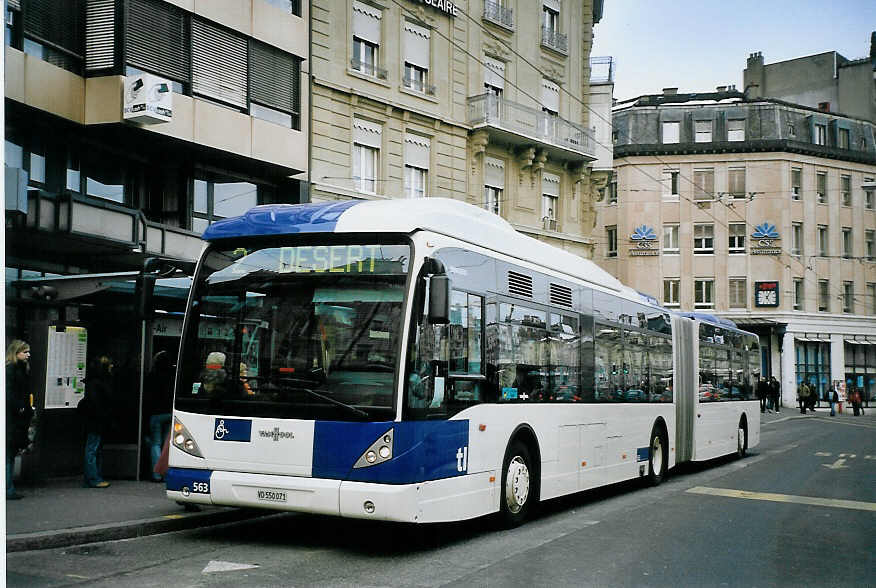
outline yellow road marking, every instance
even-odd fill
[[[174,514],[171,515],[163,515],[163,518],[170,519],[181,519],[186,517],[184,515]]]
[[[698,486],[685,491],[691,493],[745,499],[790,503],[860,510],[876,512],[876,503],[849,500],[821,498],[783,494],[757,492],[719,488],[715,488]]]

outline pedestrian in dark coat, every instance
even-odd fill
[[[761,377],[758,382],[756,389],[756,395],[760,402],[760,408],[763,414],[766,410],[766,405],[767,397],[769,394],[769,386],[768,382],[765,377]]]
[[[100,356],[91,366],[85,382],[86,392],[85,397],[79,402],[84,421],[87,437],[85,447],[84,486],[95,488],[105,488],[109,486],[109,482],[105,481],[102,474],[102,457],[103,441],[112,424],[112,413],[111,409],[112,395],[112,380],[113,360],[107,356]]]
[[[14,484],[14,460],[18,453],[29,445],[28,430],[33,412],[30,397],[30,378],[29,369],[30,347],[26,342],[19,340],[13,340],[7,348],[6,361],[6,499],[11,500],[21,499],[23,496],[17,493]]]
[[[780,384],[776,378],[773,375],[770,380],[769,387],[770,403],[774,408],[776,413],[780,412],[780,400],[781,388]]]

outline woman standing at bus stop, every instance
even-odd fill
[[[31,405],[29,384],[30,380],[29,368],[30,348],[26,342],[19,340],[13,340],[7,348],[6,362],[6,500],[16,500],[24,497],[16,492],[14,485],[14,460],[18,453],[28,445],[28,429],[33,412]]]
[[[113,365],[112,359],[105,355],[97,358],[92,365],[86,379],[86,395],[80,402],[79,407],[84,417],[87,435],[84,460],[84,486],[94,488],[106,488],[111,484],[104,480],[102,474],[102,458],[103,438],[109,430],[111,425],[111,413],[110,409]]]

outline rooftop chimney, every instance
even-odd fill
[[[668,88],[663,88],[662,91],[664,95],[677,95],[678,91],[678,87],[666,87]]]
[[[716,91],[719,92],[724,92],[727,90],[727,86],[716,86]]]

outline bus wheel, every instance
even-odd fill
[[[667,446],[662,428],[655,424],[650,437],[651,440],[650,444],[648,474],[648,479],[651,485],[656,486],[662,482],[666,472],[668,462],[667,455]]]
[[[528,517],[533,497],[532,463],[530,453],[526,445],[519,441],[514,441],[509,447],[504,458],[502,480],[501,513],[502,519],[506,527],[517,527]]]
[[[737,436],[737,457],[742,458],[746,455],[747,451],[747,425],[744,419],[741,419],[738,427]]]

